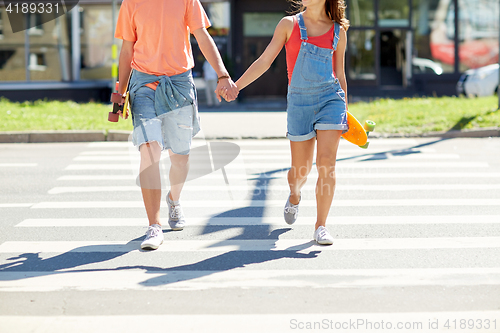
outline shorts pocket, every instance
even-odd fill
[[[344,103],[346,102],[345,95],[345,91],[344,93],[343,89],[340,89],[336,91],[337,94]]]

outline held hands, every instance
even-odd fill
[[[235,83],[233,82],[231,78],[221,78],[218,83],[215,92],[220,103],[222,97],[228,102],[234,101],[237,97],[239,93],[239,90]]]

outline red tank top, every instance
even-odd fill
[[[294,69],[301,45],[300,30],[298,22],[294,15],[294,26],[293,30],[289,39],[285,45],[286,51],[286,56],[288,76],[288,81],[290,85],[290,83],[292,78],[293,70]],[[333,43],[335,23],[330,30],[326,33],[320,36],[312,37],[308,36],[307,42],[316,46],[323,48],[333,49]],[[332,68],[335,68],[335,52],[332,61]]]

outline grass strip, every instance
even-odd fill
[[[453,130],[489,128],[494,127],[500,127],[500,111],[497,111],[498,105],[498,100],[496,96],[478,98],[452,97],[408,98],[398,100],[386,99],[378,100],[368,103],[361,102],[350,105],[350,111],[360,122],[369,119],[377,123],[376,132],[395,134],[420,134]]]
[[[107,121],[108,115],[112,108],[110,104],[90,103],[78,103],[70,101],[42,101],[15,103],[2,98],[0,101],[0,131],[21,131],[46,130],[132,130],[132,124],[131,120],[121,120],[117,123],[111,123]]]
[[[497,111],[498,100],[496,96],[477,98],[451,97],[407,98],[401,100],[381,99],[368,103],[362,102],[351,104],[348,109],[356,118],[362,122],[367,119],[374,120],[377,124],[376,132],[384,134],[418,134],[454,130],[500,127],[500,111]],[[65,130],[132,130],[132,120],[121,120],[117,123],[111,123],[106,120],[112,105],[96,103],[77,103],[69,101],[40,101],[18,103],[2,98],[0,102],[0,131]]]

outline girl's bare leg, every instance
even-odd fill
[[[290,141],[291,153],[291,168],[288,173],[288,181],[290,189],[290,203],[297,205],[300,200],[300,191],[307,179],[308,174],[312,168],[315,142],[315,138],[310,139],[310,140],[299,142]]]
[[[333,130],[317,130],[317,151],[316,164],[318,171],[318,179],[316,187],[317,217],[315,228],[316,229],[320,226],[325,226],[328,215],[333,199],[336,183],[336,178],[335,169],[337,153],[341,135],[341,131]]]

